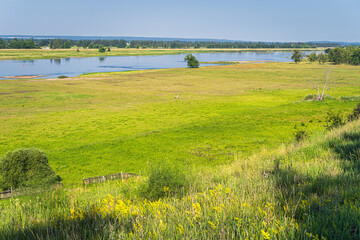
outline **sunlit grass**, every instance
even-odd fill
[[[21,147],[35,147],[43,149],[49,154],[50,164],[63,179],[66,186],[80,185],[82,178],[121,172],[146,172],[149,163],[166,159],[176,164],[199,168],[216,166],[233,161],[234,155],[248,156],[266,147],[275,147],[293,139],[294,126],[304,124],[309,133],[324,130],[324,117],[329,110],[340,110],[348,112],[355,106],[355,102],[345,99],[358,96],[360,74],[357,67],[347,66],[333,66],[331,78],[335,79],[335,83],[329,93],[333,98],[324,102],[303,101],[304,97],[315,92],[307,79],[323,78],[324,74],[324,67],[317,64],[268,63],[207,67],[196,69],[172,69],[131,72],[91,74],[76,78],[57,80],[1,80],[0,109],[0,154]],[[178,90],[181,98],[175,100]]]

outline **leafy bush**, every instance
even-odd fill
[[[326,124],[325,126],[327,130],[332,130],[330,129],[336,128],[342,126],[346,124],[346,120],[343,115],[339,112],[336,113],[332,112],[328,112],[327,114],[326,121],[325,119]]]
[[[57,77],[61,79],[68,78],[68,76],[63,75],[61,75],[59,76]]]
[[[36,185],[44,185],[53,184],[62,180],[53,170],[48,164],[48,158],[46,154],[41,150],[34,148],[29,148],[25,149],[21,148],[13,151],[7,152],[0,160],[0,188],[4,189],[24,187],[32,187]]]
[[[304,140],[304,139],[308,137],[308,132],[306,130],[306,126],[302,121],[299,128],[296,124],[294,127],[295,131],[293,134],[295,138],[296,143],[297,142],[300,142]]]
[[[185,58],[183,59],[188,62],[187,63],[187,64],[189,68],[197,68],[199,67],[199,63],[197,59],[191,54],[187,54]]]
[[[315,101],[317,98],[317,96],[313,94],[314,95],[307,95],[304,99],[304,101]]]
[[[190,181],[188,176],[182,168],[174,166],[166,162],[158,163],[152,166],[149,172],[147,181],[141,186],[140,190],[143,197],[150,199],[158,199],[166,196],[175,195],[180,195],[185,192],[186,189],[188,189]]]

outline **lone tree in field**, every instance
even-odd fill
[[[41,150],[34,148],[30,148],[24,149],[20,148],[12,151],[7,152],[0,160],[0,189],[6,189],[22,187],[42,186],[47,185],[54,184],[60,181],[61,179],[48,164],[48,158],[46,154]]]
[[[331,86],[333,82],[334,81],[330,81],[329,79],[331,71],[330,69],[326,68],[325,71],[325,79],[323,83],[321,83],[319,79],[315,82],[309,80],[312,84],[314,88],[315,88],[317,92],[316,101],[322,101],[324,98],[327,91]],[[321,89],[321,94],[320,92]]]
[[[187,60],[187,66],[190,68],[198,68],[200,64],[199,63],[197,59],[191,54],[187,54],[185,58],[184,59],[186,62]]]
[[[301,61],[302,57],[302,55],[301,55],[299,50],[295,49],[293,52],[293,54],[291,58],[292,59],[293,59],[295,63],[299,63]]]

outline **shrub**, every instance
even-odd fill
[[[0,160],[0,188],[4,189],[24,187],[32,187],[36,185],[47,185],[56,183],[62,180],[53,170],[48,164],[48,158],[46,154],[41,150],[34,148],[29,148],[25,149],[21,148],[13,151],[7,152]]]
[[[150,199],[158,199],[166,196],[175,195],[180,195],[184,193],[187,188],[188,190],[189,184],[189,177],[185,173],[184,169],[169,164],[171,163],[163,162],[165,163],[158,163],[152,166],[151,167],[149,172],[147,181],[141,186],[140,190],[143,197]]]
[[[328,112],[327,114],[326,121],[325,119],[326,124],[325,126],[327,130],[332,130],[330,129],[336,128],[342,126],[346,124],[346,120],[345,120],[343,115],[339,112],[338,113]]]
[[[358,119],[359,119],[360,115],[360,103],[353,109],[353,113],[351,113],[348,117],[348,121],[354,121]]]
[[[197,68],[199,67],[199,63],[197,59],[191,54],[187,54],[185,58],[183,59],[188,62],[187,63],[187,64],[189,68]]]
[[[68,76],[63,75],[61,75],[59,76],[57,77],[61,79],[68,78]]]
[[[297,142],[301,142],[302,141],[309,136],[306,130],[306,126],[302,121],[301,123],[299,129],[297,125],[294,126],[295,132],[293,134],[295,138],[296,143]]]

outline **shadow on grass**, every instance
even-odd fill
[[[328,143],[331,150],[341,162],[342,173],[337,175],[311,174],[301,174],[291,169],[276,169],[273,175],[276,185],[279,190],[278,199],[280,203],[288,209],[293,209],[287,214],[295,218],[299,226],[299,238],[312,239],[360,239],[360,168],[360,133],[345,133],[339,138],[332,139]]]
[[[66,219],[57,218],[47,224],[31,224],[31,227],[26,227],[22,230],[11,228],[0,233],[0,239],[24,240],[23,239],[29,240],[48,239],[85,239],[122,239],[126,238],[120,233],[134,231],[132,222],[131,221],[126,222],[111,218],[102,218],[100,215],[86,215],[81,219]]]

